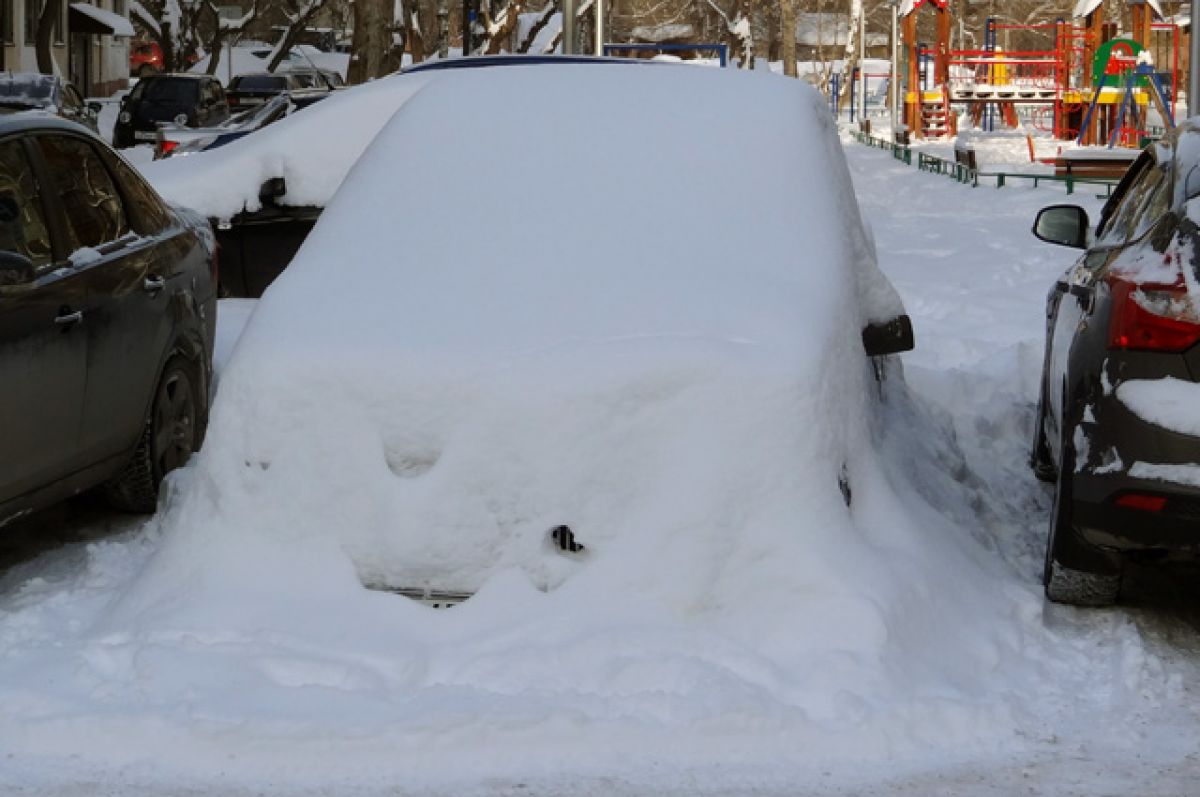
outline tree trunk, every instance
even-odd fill
[[[297,8],[281,38],[274,48],[272,56],[267,66],[267,71],[274,72],[290,52],[317,13],[321,10],[324,4],[320,2],[312,2],[305,6]]]
[[[36,59],[38,71],[45,74],[53,74],[57,71],[52,54],[52,48],[55,24],[60,15],[61,4],[65,0],[45,0],[39,16],[36,31]],[[88,87],[80,87],[83,92],[88,93]]]
[[[354,24],[351,55],[348,73],[348,82],[352,84],[362,83],[385,74],[384,66],[390,47],[390,23],[393,10],[392,3],[387,0],[357,0],[354,4]]]
[[[858,87],[854,92],[850,91],[851,82],[854,81],[854,73],[856,68],[861,68],[859,61],[859,42],[860,30],[864,12],[863,0],[851,0],[848,21],[848,29],[847,42],[844,54],[844,64],[845,90],[842,94],[840,107],[844,108],[849,101],[852,93],[857,93]]]
[[[783,72],[786,77],[798,77],[796,58],[796,34],[797,22],[795,0],[781,0],[780,15],[780,26],[781,58],[783,62]]]

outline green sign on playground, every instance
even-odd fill
[[[1092,77],[1094,86],[1100,86],[1103,79],[1105,86],[1123,86],[1124,82],[1121,77],[1134,69],[1137,64],[1137,57],[1145,49],[1141,44],[1131,39],[1117,38],[1104,43],[1098,48],[1093,61]],[[1144,87],[1148,85],[1147,77],[1140,77],[1136,85]]]

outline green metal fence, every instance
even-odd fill
[[[981,171],[960,163],[924,153],[918,151],[917,166],[919,170],[950,177],[960,183],[978,187],[981,180],[994,182],[996,188],[1006,187],[1010,182],[1031,181],[1034,188],[1044,183],[1060,183],[1064,185],[1067,194],[1072,194],[1079,185],[1103,186],[1107,197],[1119,180],[1115,178],[1082,177],[995,171]],[[884,150],[890,150],[894,158],[912,166],[912,148],[860,132],[854,132],[855,139],[863,144]]]

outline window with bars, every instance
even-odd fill
[[[24,0],[24,17],[23,21],[24,45],[32,46],[36,44],[36,36],[38,20],[41,9],[41,5],[40,0]]]
[[[14,42],[14,4],[13,0],[0,0],[0,45],[12,45]]]

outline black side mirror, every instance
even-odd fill
[[[1090,225],[1086,211],[1082,208],[1074,205],[1054,205],[1042,209],[1037,215],[1033,228],[1033,234],[1042,241],[1080,249],[1087,248],[1087,235]]]
[[[275,204],[275,200],[285,195],[287,191],[285,178],[279,177],[270,178],[263,182],[260,188],[259,197],[260,203],[265,206]]]
[[[87,107],[90,112],[98,116],[102,111],[103,107],[101,103],[93,101],[87,103]]]
[[[871,357],[887,355],[912,350],[915,344],[913,328],[909,316],[905,314],[896,317],[887,322],[870,324],[862,330],[862,342],[867,355]]]
[[[32,282],[36,277],[36,268],[29,258],[19,253],[10,251],[0,251],[0,287],[20,285]]]

